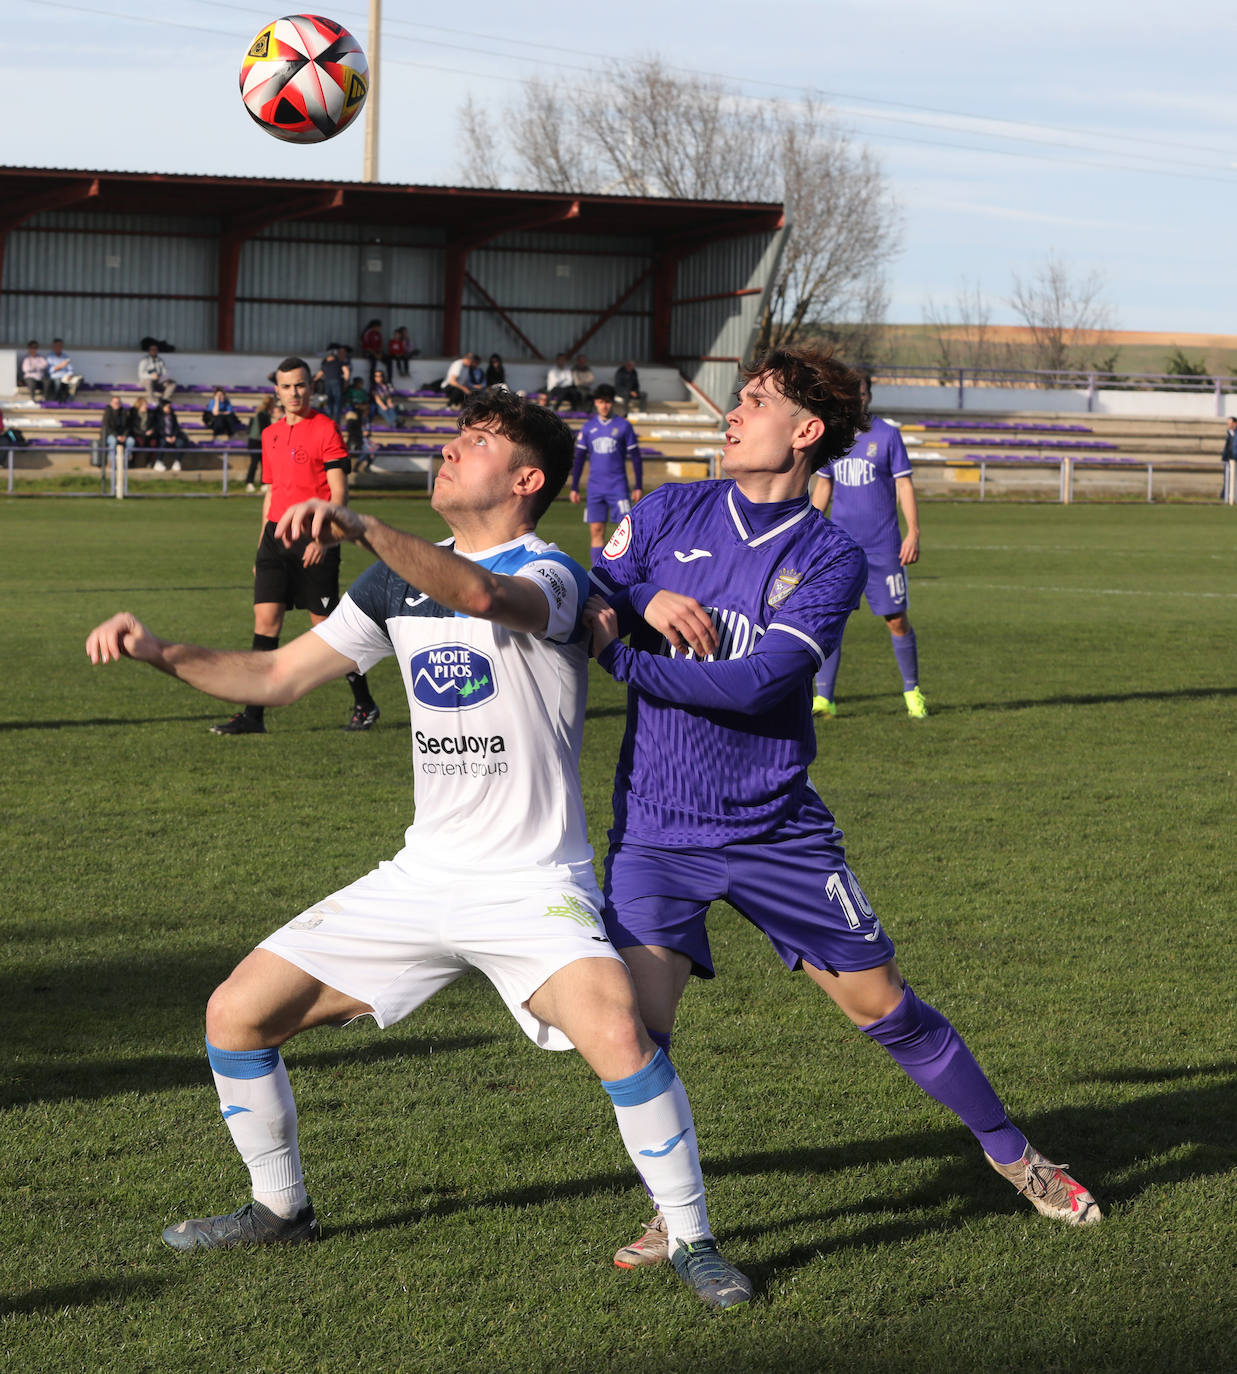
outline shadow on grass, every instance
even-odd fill
[[[934,714],[948,712],[973,712],[999,710],[1022,710],[1053,706],[1118,704],[1144,701],[1149,702],[1232,697],[1237,696],[1237,687],[1227,686],[1197,687],[1170,690],[1149,690],[1111,693],[1065,694],[1037,699],[1016,699],[939,707],[932,701],[931,708]]]
[[[127,727],[159,725],[168,723],[189,724],[204,723],[222,715],[227,706],[220,705],[216,711],[189,715],[139,716],[81,718],[16,721],[0,721],[0,733],[33,730],[55,730],[65,728],[92,728],[115,726]]]
[[[21,1295],[0,1295],[0,1317],[9,1316],[59,1313],[65,1309],[105,1304],[132,1299],[153,1299],[170,1280],[166,1278],[153,1276],[125,1276],[116,1278],[84,1280],[78,1283],[42,1287]]]

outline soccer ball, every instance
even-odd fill
[[[300,14],[274,20],[262,29],[249,48],[241,65],[239,84],[245,108],[257,124],[274,137],[294,143],[313,144],[334,137],[350,125],[364,104],[370,82],[365,54],[356,39],[338,23],[319,16]]]

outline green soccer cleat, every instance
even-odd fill
[[[651,1266],[667,1262],[669,1258],[668,1238],[665,1219],[658,1211],[647,1225],[641,1237],[616,1252],[613,1263],[618,1267],[627,1268]]]
[[[693,1293],[707,1306],[714,1310],[724,1310],[749,1301],[753,1294],[751,1282],[736,1268],[721,1256],[714,1239],[710,1238],[696,1242],[679,1244],[670,1259],[679,1276]]]
[[[813,717],[824,717],[829,718],[836,717],[837,713],[836,705],[832,700],[816,694],[813,699],[811,708]]]
[[[1042,1214],[1076,1226],[1093,1224],[1102,1220],[1102,1213],[1093,1196],[1066,1172],[1066,1167],[1054,1164],[1028,1143],[1023,1158],[1008,1165],[999,1164],[985,1153],[985,1157],[994,1169],[1011,1183]]]
[[[909,716],[913,719],[925,719],[929,715],[925,699],[920,688],[917,686],[904,692],[904,698]]]
[[[309,1243],[318,1240],[320,1233],[312,1203],[308,1198],[305,1205],[294,1218],[284,1219],[257,1201],[251,1201],[232,1214],[184,1221],[167,1227],[162,1231],[162,1239],[171,1248],[182,1251],[197,1249],[224,1249],[245,1246]]]

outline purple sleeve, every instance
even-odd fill
[[[743,658],[714,662],[678,657],[671,658],[631,649],[615,639],[599,656],[598,663],[607,673],[646,695],[676,705],[729,711],[750,715],[763,714],[814,673],[820,661],[810,647],[791,636],[766,634],[751,654]]]
[[[893,478],[912,475],[912,468],[903,439],[899,431],[891,425],[890,444],[890,471]]]

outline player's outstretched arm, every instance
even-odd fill
[[[544,593],[530,578],[499,575],[419,536],[394,529],[375,518],[338,505],[311,499],[289,508],[276,527],[276,537],[289,544],[306,534],[325,545],[349,541],[367,549],[399,576],[443,606],[466,615],[491,620],[517,632],[543,633],[549,625],[549,606]]]
[[[226,701],[243,701],[257,705],[285,706],[325,682],[356,671],[356,664],[326,644],[318,635],[308,633],[272,652],[219,651],[160,639],[130,613],[117,614],[91,631],[86,640],[86,654],[96,666],[125,658],[143,662],[203,692]]]

